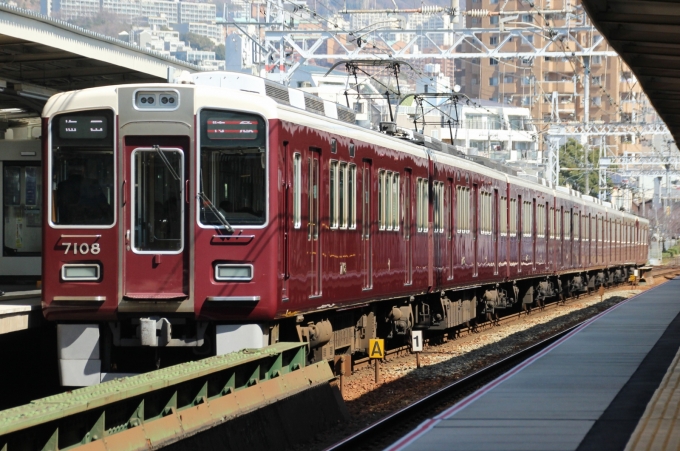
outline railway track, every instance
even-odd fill
[[[436,338],[446,341],[450,339],[458,339],[494,326],[492,321],[484,321],[477,324],[476,328],[466,328],[458,330],[455,337],[451,337],[446,333]],[[410,345],[404,345],[385,350],[385,361],[405,355],[410,353]],[[680,266],[673,266],[669,267],[663,267],[650,271],[651,276],[655,277],[659,277],[671,274],[676,274],[680,273]],[[352,360],[352,372],[363,369],[372,365],[371,359],[367,357]],[[500,317],[496,324],[501,325],[517,320],[522,316],[523,312],[518,313],[514,312],[511,314]],[[577,297],[566,298],[565,302],[570,302],[576,300],[588,299],[593,296],[598,296],[598,294],[589,293],[585,295],[582,294]],[[544,309],[553,309],[559,307],[556,299],[545,303]],[[607,292],[629,286],[626,282],[607,289]],[[425,339],[423,344],[428,345],[431,343],[431,339]]]

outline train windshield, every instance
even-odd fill
[[[93,112],[59,115],[52,120],[51,135],[52,146],[51,151],[52,176],[51,185],[51,218],[52,224],[66,226],[108,226],[114,223],[114,165],[112,115],[111,111],[95,111]]]
[[[266,223],[266,172],[267,162],[265,149],[266,143],[266,129],[264,119],[258,116],[241,113],[213,110],[202,110],[201,117],[200,184],[198,189],[206,200],[202,202],[199,213],[199,218],[202,224],[225,228],[223,220],[216,215],[220,214],[231,225],[256,226]]]

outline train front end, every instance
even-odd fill
[[[57,322],[59,362],[62,385],[83,387],[123,374],[138,373],[190,359],[269,345],[269,321],[273,318],[279,301],[280,245],[274,220],[278,195],[276,180],[278,156],[269,152],[270,121],[277,113],[272,100],[238,91],[190,85],[124,85],[59,94],[49,101],[43,113],[44,141],[44,211],[43,306],[46,319]]]

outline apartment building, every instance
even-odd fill
[[[500,31],[500,19],[508,16],[466,17],[467,27],[499,30],[495,33],[484,33],[485,45],[491,48],[501,45],[504,52],[531,51],[531,44],[538,48],[546,46],[558,55],[547,57],[499,59],[495,58],[459,59],[454,68],[456,82],[468,96],[505,104],[528,108],[540,127],[556,122],[584,122],[587,116],[590,121],[615,122],[637,122],[654,120],[655,113],[629,69],[619,57],[593,56],[589,58],[590,72],[589,80],[585,69],[587,60],[569,55],[576,43],[549,42],[549,27],[589,25],[589,21],[578,1],[556,0],[537,0],[531,3],[525,0],[468,0],[467,8],[493,11],[519,11],[517,16],[505,26],[526,29],[523,38],[503,43],[508,34]],[[619,151],[633,151],[641,149],[634,135],[617,139],[609,138],[608,144],[619,144]],[[572,32],[579,44],[589,48],[596,30],[588,27],[588,31]],[[585,83],[589,82],[590,94],[587,99]],[[598,49],[607,49],[605,41]],[[469,46],[461,51],[471,51]],[[451,68],[446,66],[445,73]]]

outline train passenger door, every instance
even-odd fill
[[[494,275],[498,275],[498,262],[499,220],[500,215],[498,214],[499,208],[499,194],[498,189],[495,189],[492,204],[492,214],[491,218],[492,222],[493,252]]]
[[[371,197],[372,189],[372,165],[370,160],[363,160],[362,201],[363,208],[362,215],[362,225],[363,255],[362,262],[363,284],[363,289],[367,290],[372,288],[372,232],[371,228],[372,222]]]
[[[311,262],[310,281],[310,296],[321,296],[321,246],[320,233],[321,229],[320,224],[320,199],[321,195],[320,190],[320,153],[318,149],[310,148],[308,161],[309,179],[308,199],[309,203],[308,230],[308,237],[309,253]]]
[[[478,223],[479,213],[478,184],[473,184],[472,196],[473,198],[473,216],[472,214],[473,222],[472,228],[473,252],[474,259],[473,266],[473,275],[475,278],[478,274],[478,260],[479,232]]]
[[[405,256],[405,279],[404,283],[407,285],[412,284],[412,244],[411,240],[412,226],[412,194],[413,190],[411,184],[411,170],[406,168],[404,175],[404,184],[403,193],[404,197],[403,202],[403,232]]]
[[[156,299],[161,300],[183,300],[189,296],[189,245],[186,218],[188,201],[185,150],[189,148],[188,138],[173,138],[171,142],[164,142],[158,139],[152,141],[127,137],[125,141],[124,163],[123,202],[125,227],[124,272],[124,298],[132,300]]]

